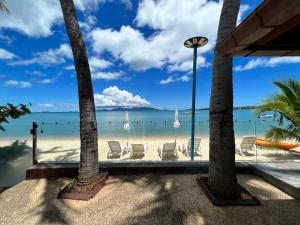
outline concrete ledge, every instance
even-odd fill
[[[117,161],[119,162],[113,162],[110,161],[106,162],[102,162],[98,165],[100,170],[107,171],[111,174],[128,174],[135,173],[133,174],[148,173],[187,173],[191,174],[196,173],[208,173],[208,162],[176,161],[163,162],[151,161],[127,162]],[[26,179],[38,179],[42,178],[65,177],[73,177],[77,176],[79,163],[40,163],[29,167],[26,171]],[[236,162],[236,168],[237,172],[247,174],[253,173],[251,168],[248,164],[241,162]]]
[[[258,176],[260,177],[277,188],[286,193],[294,198],[298,200],[300,200],[300,189],[284,181],[273,175],[272,174],[262,170],[263,169],[258,168],[253,165],[251,165],[254,173]]]

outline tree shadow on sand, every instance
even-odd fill
[[[2,147],[0,147],[0,186],[13,186],[18,183],[25,179],[25,170],[30,166],[32,161],[31,154],[31,149],[32,148],[27,145],[27,141],[22,141],[16,140],[10,145]]]
[[[60,189],[60,187],[62,187],[70,180],[68,179],[63,178],[59,179],[47,179],[39,180],[37,181],[47,182],[44,184],[44,188],[41,194],[39,204],[28,213],[33,213],[37,215],[39,219],[39,223],[37,224],[70,224],[69,220],[67,216],[63,211],[64,210],[70,211],[74,211],[74,209],[70,207],[62,200],[57,199],[57,195]]]
[[[13,160],[26,154],[27,152],[28,151],[32,149],[32,148],[27,145],[27,140],[23,141],[17,140],[13,142],[12,143],[12,144],[7,146],[1,147],[0,148],[0,161],[3,160]]]
[[[57,146],[48,150],[44,150],[38,149],[38,160],[41,161],[47,161],[47,154],[48,155],[49,155],[51,159],[51,154],[58,154],[58,156],[53,157],[51,161],[58,162],[65,162],[63,161],[72,162],[78,162],[80,152],[80,148],[67,149],[63,149],[62,150],[63,146]],[[45,158],[46,160],[44,160]]]
[[[189,213],[193,213],[193,209],[184,206],[184,203],[179,205],[178,201],[187,191],[184,186],[180,185],[181,181],[175,180],[169,176],[165,174],[145,174],[141,175],[137,175],[119,176],[118,178],[121,185],[126,184],[135,185],[139,190],[146,187],[146,191],[150,191],[151,195],[153,194],[151,200],[144,201],[140,204],[135,204],[133,211],[133,213],[129,213],[123,224],[121,221],[120,225],[130,224],[134,225],[147,224],[183,224],[183,222],[186,218]],[[196,187],[196,182],[192,186]],[[135,195],[134,192],[129,194]]]
[[[278,197],[278,190],[265,182],[254,176],[243,176],[240,183],[244,186],[262,202],[262,206],[217,207],[212,205],[198,186],[195,181],[195,177],[191,177],[191,175],[184,175],[176,176],[164,174],[140,175],[116,176],[118,182],[113,182],[106,184],[114,186],[119,190],[123,189],[122,185],[131,184],[130,188],[131,192],[125,194],[131,195],[130,201],[134,202],[132,207],[128,207],[123,198],[122,203],[117,200],[110,205],[106,205],[108,208],[118,204],[122,204],[122,209],[126,209],[126,217],[111,224],[125,225],[154,224],[162,224],[166,225],[181,224],[259,224],[295,224],[300,218],[300,203],[284,194]],[[131,198],[137,194],[137,198]],[[274,188],[275,192],[269,188]],[[254,182],[250,182],[252,178]],[[119,198],[115,195],[115,199]]]

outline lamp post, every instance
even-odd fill
[[[208,39],[206,37],[202,37],[198,36],[200,37],[193,37],[189,39],[188,39],[184,42],[184,46],[188,48],[192,48],[194,49],[193,60],[193,69],[192,88],[192,114],[191,142],[191,160],[194,160],[194,146],[195,126],[195,106],[196,86],[196,72],[197,52],[197,48],[205,45],[208,43]]]

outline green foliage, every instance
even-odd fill
[[[19,118],[21,116],[28,114],[32,113],[31,112],[28,107],[27,105],[23,104],[15,105],[8,103],[6,105],[2,106],[0,105],[0,130],[5,131],[5,130],[1,125],[1,124],[5,123],[9,123],[8,119],[10,118],[15,119]]]
[[[274,115],[278,120],[278,125],[282,127],[271,126],[269,130],[266,133],[266,138],[274,141],[278,142],[282,140],[288,140],[300,142],[300,84],[297,80],[290,79],[282,82],[273,82],[276,87],[280,90],[280,93],[276,93],[270,98],[264,101],[262,105],[257,108],[256,113],[259,115],[264,112],[270,111],[274,111]],[[287,121],[287,125],[283,128],[284,121]]]
[[[0,11],[2,11],[7,14],[9,13],[9,11],[7,7],[6,8],[6,4],[5,0],[0,0]]]

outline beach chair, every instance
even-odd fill
[[[109,151],[108,149],[107,157],[108,159],[115,158],[119,158],[121,159],[126,152],[126,147],[120,145],[119,141],[108,141]]]
[[[241,155],[241,156],[245,156],[245,152],[246,154],[248,150],[254,150],[256,142],[256,136],[243,136],[242,140],[240,144],[240,146],[236,147],[235,152]]]
[[[194,155],[200,156],[202,155],[201,152],[201,137],[195,137],[194,140]],[[179,151],[180,151],[187,156],[190,156],[191,154],[191,139],[189,139],[188,144],[184,144],[178,147]]]
[[[147,147],[148,149],[147,145],[143,144],[131,144],[130,154],[130,158],[135,159],[141,159],[146,156],[147,152]]]
[[[159,156],[160,156],[162,160],[177,160],[178,158],[178,156],[176,148],[176,140],[175,142],[169,143],[164,143],[163,145],[159,146],[158,153],[159,151]]]

